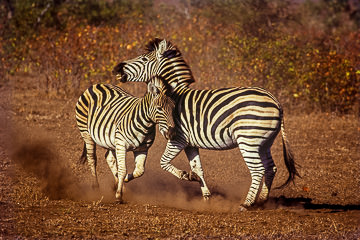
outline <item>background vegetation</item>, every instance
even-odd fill
[[[117,83],[110,70],[120,61],[134,57],[141,53],[146,43],[155,37],[166,38],[178,46],[192,69],[196,80],[195,88],[209,88],[229,86],[259,86],[270,90],[289,109],[330,111],[340,113],[359,112],[360,64],[360,4],[354,0],[320,0],[316,1],[266,0],[174,0],[168,1],[152,0],[28,0],[8,0],[0,2],[0,86],[4,86],[11,81],[13,75],[24,75],[27,81],[34,81],[39,91],[49,96],[60,96],[77,95],[92,83],[98,82]]]

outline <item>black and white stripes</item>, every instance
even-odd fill
[[[276,168],[272,158],[270,149],[277,134],[281,131],[284,144],[284,159],[289,173],[289,177],[285,184],[293,180],[297,173],[294,160],[289,148],[285,133],[282,108],[274,96],[262,88],[227,88],[208,90],[196,90],[188,87],[194,81],[190,69],[184,60],[179,50],[173,45],[165,40],[156,39],[148,44],[146,53],[134,59],[122,62],[114,68],[114,72],[120,81],[141,81],[148,82],[152,76],[157,75],[163,77],[165,81],[171,85],[173,89],[172,98],[176,101],[175,113],[176,137],[168,141],[165,151],[161,159],[161,167],[181,179],[199,181],[204,198],[206,199],[210,196],[210,192],[206,184],[200,160],[198,148],[222,150],[238,147],[250,171],[252,182],[246,198],[242,205],[246,207],[253,205],[256,199],[263,201],[267,199],[276,172]],[[190,174],[178,169],[170,163],[183,149],[190,162],[191,170]]]
[[[171,138],[174,132],[173,130],[174,126],[173,115],[174,103],[172,99],[167,96],[169,87],[158,77],[153,77],[148,84],[148,90],[146,95],[142,98],[138,98],[129,94],[117,86],[101,84],[94,85],[87,89],[80,97],[76,105],[76,114],[77,124],[84,142],[84,150],[80,161],[83,163],[87,160],[95,180],[93,185],[98,186],[96,170],[96,144],[107,149],[106,160],[115,178],[116,186],[116,198],[121,201],[123,181],[128,181],[141,176],[144,172],[144,168],[147,152],[153,143],[155,136],[155,124],[158,123],[160,132],[167,138]],[[125,159],[126,151],[133,151],[135,158],[135,168],[133,173],[126,175],[126,168]]]

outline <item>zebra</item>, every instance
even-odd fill
[[[238,147],[250,172],[251,178],[251,184],[245,200],[240,206],[240,210],[245,210],[256,203],[263,203],[268,199],[271,186],[277,170],[271,155],[271,147],[277,135],[281,131],[283,146],[284,161],[288,171],[289,175],[285,183],[280,188],[284,187],[294,180],[295,176],[299,176],[291,149],[285,133],[283,110],[279,102],[272,94],[265,90],[257,87],[235,87],[206,90],[198,90],[188,87],[194,80],[192,73],[177,47],[167,40],[155,39],[147,44],[145,53],[133,59],[118,63],[112,71],[121,82],[135,81],[146,82],[154,75],[158,75],[164,78],[173,88],[172,97],[176,104],[174,114],[176,137],[169,140],[160,161],[161,167],[180,179],[200,182],[203,199],[208,200],[211,194],[206,184],[199,154],[199,148],[213,150],[224,150]],[[188,173],[173,166],[171,162],[184,149],[192,171]]]
[[[115,179],[115,184],[116,192],[115,196],[118,201],[122,203],[122,194],[123,182],[128,182],[143,175],[145,168],[145,163],[148,151],[154,141],[156,131],[155,124],[159,123],[159,130],[165,138],[170,139],[174,136],[174,127],[173,112],[175,105],[174,101],[168,96],[170,87],[159,77],[153,76],[148,84],[147,91],[144,97],[140,98],[131,95],[121,88],[117,86],[105,84],[96,84],[90,87],[80,96],[75,108],[77,125],[84,143],[83,153],[80,158],[80,162],[84,164],[87,161],[94,179],[93,187],[97,189],[99,185],[96,170],[97,163],[96,152],[96,144],[108,150],[105,155],[108,164]],[[126,164],[125,157],[127,151],[133,151],[135,163],[135,168],[133,173],[126,174]]]

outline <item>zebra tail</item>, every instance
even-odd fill
[[[87,160],[86,155],[87,157],[87,153],[86,144],[84,143],[83,151],[81,157],[79,158],[79,162],[77,163],[81,164],[85,164],[85,163]]]
[[[291,182],[293,182],[296,176],[301,177],[296,169],[296,165],[300,166],[299,165],[295,163],[294,156],[292,152],[288,141],[286,137],[284,123],[284,119],[282,116],[281,125],[282,140],[283,146],[283,151],[284,161],[289,174],[288,178],[284,184],[280,186],[275,188],[276,189],[281,189],[288,185]]]

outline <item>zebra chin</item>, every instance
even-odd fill
[[[123,83],[127,82],[127,76],[128,75],[124,74],[120,77],[120,75],[118,79]]]

